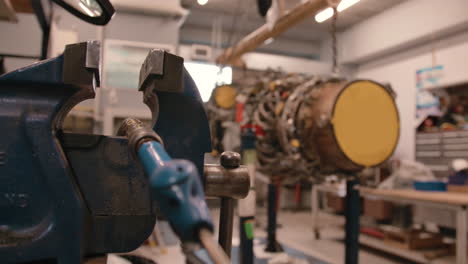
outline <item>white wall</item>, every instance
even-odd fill
[[[330,74],[331,70],[331,64],[318,61],[314,60],[292,57],[277,55],[262,53],[254,53],[248,53],[243,56],[243,58],[246,63],[248,68],[258,70],[264,70],[270,68],[275,69],[279,68],[286,72],[296,73],[317,74]]]
[[[0,53],[13,53],[23,55],[40,56],[41,48],[41,37],[42,33],[36,18],[33,14],[17,14],[19,22],[15,23],[0,21],[0,30],[1,34],[0,41]]]
[[[320,43],[317,41],[308,41],[288,38],[284,36],[277,38],[274,41],[267,45],[262,45],[255,50],[257,51],[267,53],[278,54],[282,55],[318,59],[320,56]],[[181,44],[193,44],[191,43],[210,45],[211,43],[211,35],[212,33],[211,28],[202,27],[198,27],[191,25],[185,25],[181,28],[180,37]],[[230,34],[223,32],[222,39],[222,43],[223,47],[226,47]],[[249,32],[242,31],[235,36],[231,41],[232,42],[238,41],[239,37],[247,35]]]
[[[42,34],[39,25],[35,16],[31,14],[17,14],[19,22],[15,23],[0,21],[0,54],[13,54],[40,57],[42,40]],[[15,58],[5,57],[5,67],[7,71],[10,71],[31,64],[37,60],[31,59]]]
[[[317,74],[329,75],[331,71],[331,64],[324,62],[308,59],[264,53],[256,52],[251,52],[246,54],[242,57],[249,69],[257,70],[276,69],[280,69],[286,72],[296,73]],[[191,50],[190,45],[180,45],[178,55],[184,58],[185,61],[190,61],[190,54]]]
[[[380,56],[385,56],[391,53],[426,43],[432,38],[433,34],[439,37],[443,37],[468,29],[468,1],[464,0],[450,0],[446,1],[436,0],[411,0],[404,2],[368,19],[356,24],[339,36],[339,40],[341,48],[341,60],[346,63],[361,63],[367,61],[373,60]]]
[[[111,21],[105,28],[107,38],[145,42],[156,43],[163,43],[177,46],[179,41],[179,22],[169,18],[161,18],[154,15],[144,15],[131,13],[127,13],[118,11]],[[41,30],[34,14],[18,14],[19,23],[0,22],[0,53],[10,53],[22,55],[36,56],[40,57],[41,47]],[[54,20],[59,29],[76,31],[79,42],[99,39],[98,28],[100,27],[85,22],[77,18],[58,6],[54,4]],[[35,61],[28,59],[6,58],[6,69],[9,71],[31,64]],[[51,34],[51,38],[55,37]]]
[[[399,157],[409,159],[414,159],[415,143],[415,118],[416,86],[416,70],[422,68],[432,66],[431,44],[427,43],[416,48],[411,49],[374,61],[359,65],[355,74],[355,78],[367,78],[382,82],[389,82],[397,94],[397,103],[399,108],[401,123],[401,135],[399,145],[395,154]],[[468,31],[454,35],[441,40],[436,40],[436,63],[444,66],[444,76],[441,81],[441,85],[449,85],[464,82],[468,82]]]
[[[448,85],[468,81],[468,16],[466,12],[468,8],[468,0],[452,0],[448,1],[432,0],[409,0],[395,6],[352,26],[338,36],[339,46],[339,62],[351,67],[350,73],[353,78],[366,78],[385,83],[390,83],[397,94],[397,103],[399,108],[401,123],[401,137],[395,155],[402,158],[414,159],[415,142],[416,70],[432,66],[431,48],[436,47],[436,64],[442,64],[445,69],[441,85]],[[322,46],[322,55],[327,55],[329,42],[325,40]],[[321,56],[329,60],[329,56]]]
[[[177,45],[179,40],[178,35],[179,26],[178,21],[170,18],[163,18],[156,15],[148,15],[122,12],[118,10],[109,23],[105,26],[106,38],[134,41],[156,43],[163,43]],[[54,14],[58,27],[62,29],[74,30],[78,32],[79,41],[82,41],[98,39],[98,26],[87,23],[77,18],[56,5],[54,9]]]

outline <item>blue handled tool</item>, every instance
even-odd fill
[[[222,249],[212,240],[213,225],[208,207],[206,203],[203,189],[197,168],[193,163],[187,160],[177,159],[173,159],[169,156],[164,147],[160,138],[152,129],[144,127],[141,121],[131,118],[127,118],[122,124],[119,130],[118,135],[127,135],[131,152],[139,159],[150,182],[153,200],[157,203],[163,215],[167,217],[171,226],[182,242],[201,242],[208,252],[215,263],[229,263],[229,260]]]
[[[146,174],[149,178],[153,200],[156,201],[163,215],[168,218],[171,225],[175,232],[183,242],[188,241],[199,241],[198,233],[200,228],[204,228],[213,231],[213,225],[208,207],[206,205],[204,192],[197,169],[193,163],[187,160],[177,159],[172,159],[168,154],[163,146],[161,138],[151,129],[144,126],[142,122],[137,119],[129,118],[122,123],[118,133],[120,135],[126,135],[129,139],[129,144],[131,152],[140,161],[144,168]]]
[[[138,157],[144,167],[145,172],[149,176],[153,198],[157,203],[163,214],[168,218],[171,225],[175,232],[182,241],[199,241],[198,232],[202,227],[213,231],[213,225],[209,211],[205,201],[204,193],[201,185],[196,167],[189,161],[185,160],[171,159],[161,144],[156,141],[149,141],[142,144],[138,151]]]

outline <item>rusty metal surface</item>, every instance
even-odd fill
[[[269,83],[268,88],[263,95],[253,115],[254,124],[260,128],[263,132],[257,134],[256,144],[258,165],[259,170],[269,176],[274,180],[290,180],[294,181],[301,178],[309,178],[313,170],[310,168],[316,163],[314,159],[308,160],[304,159],[300,151],[301,146],[292,147],[292,141],[299,142],[297,137],[298,131],[294,126],[297,109],[303,100],[303,95],[298,93],[298,88],[310,81],[310,77],[299,75],[293,75],[280,78]]]
[[[256,148],[258,153],[258,168],[273,180],[280,180],[284,183],[297,181],[303,179],[318,181],[326,174],[337,172],[356,172],[365,168],[354,162],[345,155],[337,141],[332,122],[334,109],[339,95],[354,82],[341,79],[319,77],[301,77],[287,76],[273,82],[263,96],[253,116],[256,125],[263,129],[262,134],[257,134]]]
[[[217,165],[204,165],[205,187],[205,192],[207,196],[214,197],[227,197],[237,199],[241,199],[246,197],[248,193],[250,186],[250,181],[247,168],[243,166],[235,169],[226,169],[221,166]]]
[[[348,82],[341,80],[330,80],[323,83],[319,84],[317,98],[313,104],[309,105],[304,105],[299,111],[299,119],[304,120],[304,124],[301,128],[303,135],[302,141],[308,154],[311,151],[317,152],[320,158],[320,167],[323,172],[336,170],[351,171],[358,171],[364,168],[350,160],[342,151],[337,142],[334,133],[333,127],[331,123],[334,108],[338,96],[347,86]]]

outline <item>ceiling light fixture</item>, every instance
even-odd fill
[[[197,0],[197,3],[202,6],[206,4],[207,4],[208,0]]]
[[[316,14],[315,19],[318,23],[321,23],[325,21],[333,16],[333,9],[329,7],[323,10]],[[361,0],[342,0],[338,6],[337,9],[338,12],[341,12],[359,2]]]
[[[266,39],[263,44],[266,45],[267,45],[271,44],[274,40],[275,39],[271,37],[267,39]]]

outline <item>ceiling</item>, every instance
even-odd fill
[[[182,5],[191,11],[181,30],[181,37],[182,41],[190,42],[190,35],[184,39],[183,32],[193,29],[211,31],[214,18],[221,18],[223,32],[230,36],[231,44],[247,34],[251,32],[265,23],[265,19],[261,17],[258,13],[256,4],[257,0],[209,0],[207,4],[203,6],[198,5],[196,0],[182,0]],[[349,27],[396,5],[409,0],[361,0],[360,2],[339,14],[337,25],[338,31],[342,31]],[[280,39],[287,40],[289,44],[293,41],[310,43],[314,45],[319,45],[322,40],[328,36],[330,28],[330,19],[323,23],[316,23],[313,16],[302,22],[281,35]],[[291,8],[301,2],[300,0],[284,0],[287,9]]]

